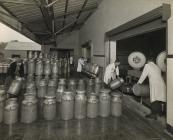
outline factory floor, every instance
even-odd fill
[[[50,121],[46,121],[42,119],[39,119],[34,122],[30,124],[26,124],[18,122],[12,125],[6,125],[2,123],[0,125],[0,140],[172,140],[173,138],[164,133],[164,127],[154,120],[152,121],[144,118],[139,115],[133,110],[124,102],[122,116],[118,118],[112,117],[104,118],[98,117],[95,119],[88,119],[88,118],[81,120],[77,120],[75,119],[67,121],[62,121],[58,115],[54,120]],[[79,74],[74,74],[72,77],[79,78]]]
[[[63,121],[58,117],[52,121],[45,121],[40,119],[30,124],[17,123],[13,125],[0,124],[0,140],[171,140],[173,139],[164,133],[164,129],[160,126],[154,120],[152,123],[145,119],[140,116],[128,108],[124,104],[123,111],[123,115],[118,118],[113,117],[103,118],[90,119],[76,120],[75,119],[67,121]]]

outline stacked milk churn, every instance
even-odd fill
[[[20,114],[21,122],[24,123],[31,123],[40,117],[44,118],[46,120],[53,120],[58,113],[62,120],[78,119],[91,118],[95,118],[99,116],[103,117],[107,117],[110,115],[117,117],[121,115],[122,109],[122,96],[120,92],[116,91],[112,92],[108,89],[102,89],[102,80],[98,78],[92,79],[71,79],[59,78],[59,75],[62,74],[66,75],[70,72],[69,65],[69,60],[66,58],[60,59],[54,58],[50,59],[46,58],[32,58],[30,53],[29,58],[26,63],[27,63],[27,73],[26,86],[24,94],[24,98],[20,104],[17,98],[11,98],[6,100],[5,91],[0,87],[0,122],[4,122],[6,124],[12,124],[18,121],[18,113]],[[14,86],[7,91],[11,94],[17,95],[21,88],[22,80],[19,76],[12,85]]]

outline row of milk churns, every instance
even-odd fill
[[[24,62],[24,64],[25,74],[40,75],[60,75],[70,73],[70,64],[69,59],[65,58],[64,59],[60,58],[61,59],[29,59],[29,60]]]
[[[73,118],[73,117],[77,119],[82,119],[87,117],[90,118],[95,118],[98,116],[104,117],[108,117],[110,114],[117,117],[121,116],[122,112],[122,97],[120,93],[116,92],[113,92],[110,96],[110,90],[108,89],[102,89],[99,96],[93,95],[85,96],[85,91],[79,90],[75,91],[77,92],[76,96],[73,96],[73,93],[70,91],[65,91],[62,96],[61,101],[61,119],[64,120],[69,120]]]

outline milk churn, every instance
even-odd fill
[[[47,59],[46,61],[45,59],[44,70],[44,75],[50,75],[51,73],[51,64],[49,59]]]
[[[75,97],[75,114],[74,114],[76,119],[82,119],[86,117],[86,105],[87,99],[85,95],[85,91],[83,91],[77,90],[77,93]]]
[[[12,82],[7,93],[14,95],[18,95],[18,92],[19,94],[21,87],[22,89],[22,78],[20,77],[16,77],[16,79],[12,81]]]
[[[87,117],[90,118],[96,118],[98,115],[98,106],[99,108],[98,104],[98,100],[97,96],[93,95],[91,95],[88,97],[87,104]]]
[[[35,96],[31,95],[27,95],[26,97],[25,95],[25,99],[22,101],[21,114],[21,122],[26,123],[30,123],[36,120],[37,118],[37,100]]]
[[[5,89],[0,89],[0,124],[3,120],[4,108],[6,97]]]
[[[32,94],[32,95],[36,95],[36,89],[35,82],[33,80],[32,82],[28,82],[26,88],[26,92]]]
[[[95,80],[95,92],[98,96],[99,93],[101,88],[102,88],[102,84],[101,79],[97,77]]]
[[[31,59],[33,57],[32,52],[33,51],[29,51],[28,58]]]
[[[74,96],[75,96],[76,92],[76,83],[75,79],[70,79],[68,83],[68,89],[73,92]]]
[[[45,98],[43,104],[43,115],[45,120],[53,120],[55,118],[56,114],[56,100],[55,96],[45,96]]]
[[[111,101],[111,115],[117,117],[121,116],[122,112],[122,96],[120,92],[118,91],[114,92],[112,92],[111,95],[112,96]]]
[[[139,84],[135,84],[132,89],[134,94],[137,96],[149,96],[150,94],[150,90],[149,85]]]
[[[34,75],[32,74],[28,74],[27,78],[27,82],[33,82],[34,80]]]
[[[18,107],[17,98],[11,98],[7,100],[6,103],[5,107],[4,108],[4,115],[3,120],[5,124],[12,124],[17,122],[18,120]]]
[[[68,64],[67,59],[64,59],[64,71],[63,71],[65,75],[67,74],[68,70]]]
[[[109,84],[111,85],[109,85],[112,90],[113,88],[113,90],[120,87],[124,82],[125,81],[121,78],[118,78],[116,79]]]
[[[44,79],[46,80],[47,86],[50,78],[50,76],[49,75],[45,75]]]
[[[56,98],[57,102],[61,102],[61,98],[63,93],[66,88],[66,81],[65,83],[66,79],[61,78],[63,79],[59,79],[58,88],[57,87]]]
[[[28,62],[28,74],[30,74],[34,75],[35,71],[35,60],[33,59],[29,59]]]
[[[63,95],[62,95],[61,110],[61,119],[64,120],[69,120],[73,118],[74,104],[74,97],[72,92],[70,91],[64,91]]]
[[[56,80],[55,82],[52,78],[51,80],[49,80],[47,92],[47,96],[56,96]]]
[[[54,75],[58,75],[58,66],[59,62],[60,61],[56,60],[54,62],[53,60],[52,67],[52,74]]]
[[[93,64],[92,67],[92,71],[91,69],[92,73],[94,73],[96,76],[99,72],[99,66],[97,64]]]
[[[64,78],[60,78],[59,80],[59,84],[63,84],[66,85],[66,79]]]
[[[85,90],[85,80],[83,79],[79,79],[77,87],[77,90]]]
[[[104,117],[108,117],[110,113],[110,104],[111,100],[109,99],[111,99],[109,94],[110,92],[110,90],[108,89],[101,89],[99,97],[99,116]]]
[[[43,64],[42,60],[38,60],[36,63],[36,70],[35,74],[38,75],[42,75],[43,73]]]
[[[70,63],[70,59],[68,59],[68,63],[67,66],[68,64],[67,68],[68,66],[67,71],[69,74],[71,72]]]
[[[62,59],[61,58],[59,59],[58,70],[59,70],[58,73],[60,76],[62,73]]]
[[[43,55],[40,51],[39,58],[42,59],[43,57]]]
[[[36,76],[35,79],[35,83],[37,90],[39,87],[39,85],[42,78],[42,76]]]
[[[47,89],[47,84],[45,79],[42,79],[40,82],[38,90],[38,94],[37,92],[38,95],[36,95],[40,98],[42,98],[46,95]]]
[[[92,92],[94,91],[94,80],[93,79],[89,79],[87,83],[87,95],[88,95]]]

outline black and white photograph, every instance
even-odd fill
[[[0,140],[173,140],[173,0],[0,0]]]

